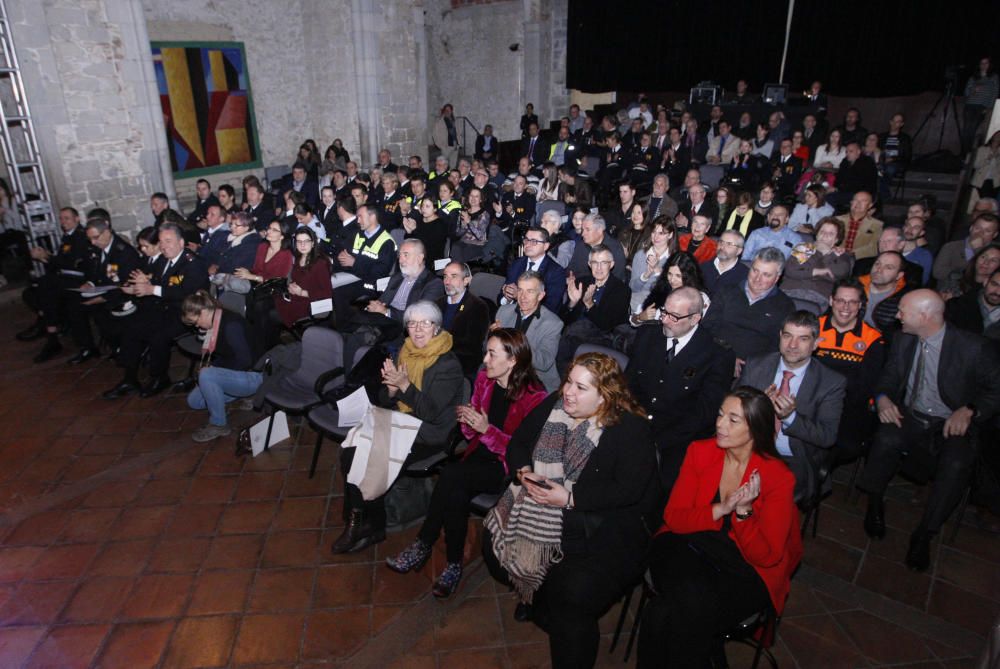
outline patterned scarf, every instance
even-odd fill
[[[550,567],[562,560],[561,544],[563,521],[563,508],[535,503],[515,480],[510,485],[497,504],[484,519],[485,526],[491,533],[493,550],[499,562],[508,573],[521,600],[530,604],[535,592],[541,585]],[[571,491],[600,439],[603,430],[592,418],[578,423],[564,411],[561,398],[553,408],[540,434],[533,452],[533,472],[562,485]]]

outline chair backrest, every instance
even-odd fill
[[[578,346],[575,352],[574,356],[584,353],[599,353],[607,355],[617,362],[622,372],[627,368],[629,360],[629,356],[621,352],[611,348],[595,344],[583,343]]]
[[[313,326],[305,330],[302,336],[301,361],[299,368],[289,377],[290,382],[305,388],[312,389],[318,376],[326,371],[342,365],[344,348],[341,334],[329,328],[321,326]]]
[[[218,299],[224,309],[245,317],[246,313],[246,295],[227,290],[222,292]]]
[[[282,179],[291,172],[291,168],[287,165],[274,165],[276,166],[266,167],[264,173],[265,179],[265,183],[268,189],[277,181]]]
[[[822,312],[818,303],[813,301],[792,296],[792,298],[797,310],[804,310],[819,316]]]
[[[471,281],[469,289],[471,293],[489,302],[496,303],[497,298],[506,280],[505,276],[482,272],[473,275]]]

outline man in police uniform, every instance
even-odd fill
[[[64,235],[54,253],[39,245],[30,249],[31,259],[45,265],[46,273],[23,292],[23,300],[38,315],[35,324],[15,336],[20,341],[33,341],[47,336],[47,342],[34,360],[37,364],[49,360],[62,350],[58,337],[58,331],[64,316],[63,302],[66,289],[77,288],[84,282],[82,268],[87,258],[89,245],[84,229],[80,224],[79,212],[71,207],[63,207],[59,213],[59,223]]]
[[[86,281],[84,288],[93,288],[109,286],[120,286],[142,265],[138,251],[123,238],[114,233],[111,227],[110,215],[105,209],[95,209],[88,213],[86,235],[91,245],[84,269]],[[125,296],[119,291],[113,290],[102,295],[86,298],[75,292],[67,291],[66,310],[72,337],[80,351],[68,361],[72,364],[78,364],[100,356],[95,344],[91,326],[91,317],[103,332],[102,323],[106,324],[110,319],[110,310],[122,304]]]
[[[166,262],[163,273],[150,277],[138,271],[133,272],[128,283],[121,289],[124,293],[138,299],[139,308],[126,325],[118,361],[125,371],[122,381],[102,395],[106,399],[115,399],[139,392],[141,397],[149,397],[158,394],[170,386],[168,371],[173,340],[187,330],[181,320],[180,306],[184,298],[209,285],[207,268],[203,260],[194,253],[186,250],[180,226],[165,222],[159,229],[159,245]],[[138,378],[138,369],[143,350],[148,346],[151,381],[140,389]]]
[[[395,172],[388,172],[383,174],[381,180],[382,192],[375,203],[379,209],[379,221],[381,226],[389,231],[399,228],[402,224],[403,216],[399,208],[399,202],[404,198],[399,188],[399,179]]]
[[[352,302],[362,296],[376,297],[378,293],[376,283],[379,279],[390,276],[396,259],[396,245],[392,237],[379,223],[377,210],[374,206],[364,205],[357,208],[357,220],[358,230],[348,247],[340,251],[335,260],[338,271],[344,271],[359,277],[359,281],[336,287],[333,296],[337,320],[339,324],[347,323]]]
[[[837,281],[830,299],[830,312],[819,319],[820,329],[815,358],[847,379],[847,388],[836,442],[832,452],[834,465],[849,462],[863,455],[863,445],[872,434],[876,426],[876,416],[872,409],[873,391],[885,362],[885,343],[880,332],[865,322],[861,316],[866,300],[865,288],[854,278]]]
[[[501,202],[494,206],[495,215],[501,228],[506,232],[511,231],[518,227],[526,229],[534,217],[536,200],[534,196],[527,191],[527,179],[519,173],[513,180],[513,190],[502,195]]]

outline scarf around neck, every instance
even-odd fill
[[[418,390],[422,390],[423,376],[426,370],[436,363],[440,356],[450,351],[453,346],[452,334],[443,330],[432,338],[425,347],[421,348],[416,347],[410,338],[406,339],[400,352],[398,360],[399,365],[405,364],[409,380]],[[406,413],[412,413],[413,409],[400,400],[397,405],[399,410]]]

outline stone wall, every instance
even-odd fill
[[[135,229],[148,215],[148,193],[168,187],[170,167],[161,161],[165,144],[162,115],[151,93],[154,85],[144,21],[133,0],[8,0],[7,5],[17,52],[55,207],[74,206],[82,211],[98,205],[109,209],[119,229]]]

